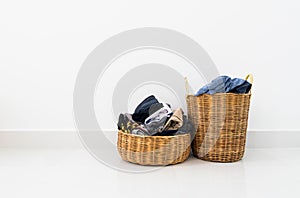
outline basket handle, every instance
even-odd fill
[[[189,86],[187,77],[184,77],[185,83],[186,92],[186,96],[189,95]]]
[[[252,85],[253,83],[253,75],[252,74],[248,74],[245,78],[245,80],[246,80],[250,82]],[[248,79],[249,79],[250,80],[248,80]]]
[[[245,80],[251,83],[252,85],[253,83],[253,75],[252,74],[248,74],[245,78]],[[252,88],[251,86],[251,90],[249,92],[251,93]]]

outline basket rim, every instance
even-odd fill
[[[210,94],[204,93],[206,94],[202,94],[198,96],[196,96],[193,94],[189,94],[185,95],[188,97],[191,96],[195,97],[206,96],[212,96],[225,95],[229,95],[244,96],[250,96],[253,94],[249,93],[242,94],[236,93],[220,93]]]
[[[167,136],[145,136],[133,134],[125,133],[124,131],[120,130],[118,130],[118,133],[122,133],[122,134],[135,137],[146,138],[163,138],[161,139],[168,138],[177,138],[181,137],[190,136],[190,133],[183,134],[179,135]]]

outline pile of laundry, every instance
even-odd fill
[[[231,93],[244,94],[249,92],[252,86],[253,85],[246,80],[238,78],[233,78],[233,79],[227,76],[220,76],[212,80],[212,82],[202,87],[195,95],[196,96],[198,96],[204,94],[226,93]]]
[[[136,108],[133,114],[126,113],[119,115],[118,125],[118,129],[126,133],[145,136],[168,136],[179,135],[194,132],[194,126],[188,119],[181,108],[176,109],[172,110],[170,105],[166,103],[161,103],[154,97],[156,96],[151,95],[142,101]]]

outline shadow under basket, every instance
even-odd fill
[[[192,151],[194,156],[203,160],[217,162],[233,162],[241,160],[243,157],[245,149],[248,116],[251,94],[220,93],[211,95],[205,94],[199,96],[187,95],[188,116],[194,123],[196,130],[195,138],[192,143]]]
[[[171,136],[142,136],[130,134],[124,132],[120,130],[118,132],[118,144],[117,142],[118,151],[122,159],[129,162],[142,165],[168,165],[180,163],[186,160],[189,156],[191,148],[190,143],[190,134],[179,135]]]

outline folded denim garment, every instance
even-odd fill
[[[142,101],[136,108],[132,116],[132,117],[134,121],[144,123],[146,118],[150,116],[149,111],[151,106],[155,104],[159,103],[157,99],[152,95]]]
[[[252,86],[253,85],[246,80],[241,79],[237,78],[235,78],[231,80],[231,84],[229,92],[232,93],[239,93],[244,94],[249,92]]]
[[[233,93],[242,94],[247,93],[250,91],[252,84],[245,80],[237,78],[231,79],[230,77],[226,76],[220,76],[215,79],[211,81],[212,82],[202,87],[195,95],[198,96],[204,94],[226,93]]]

